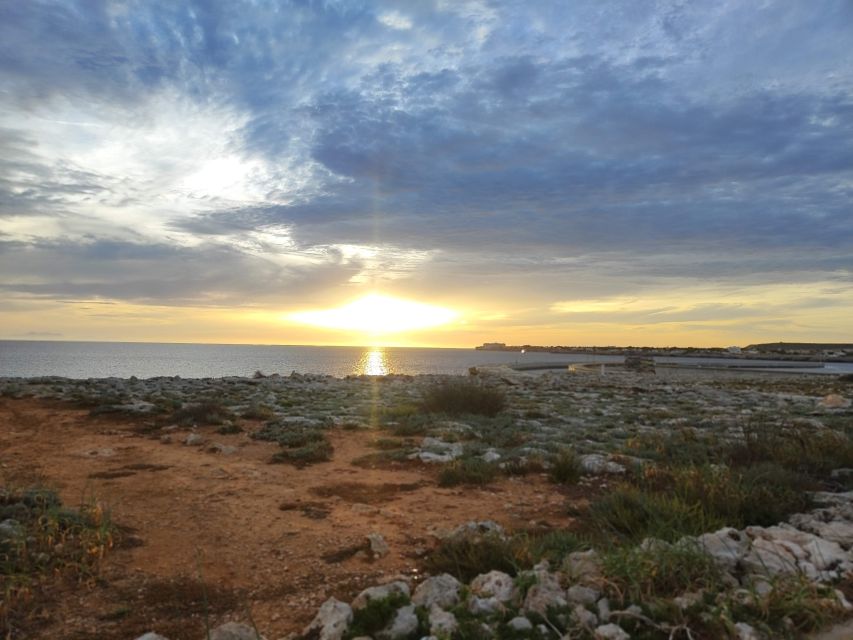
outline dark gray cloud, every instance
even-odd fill
[[[563,299],[565,274],[596,274],[606,279],[630,272],[631,287],[677,278],[739,280],[746,284],[850,279],[853,265],[853,15],[850,2],[786,3],[561,3],[461,2],[448,3],[298,2],[33,2],[0,5],[0,220],[34,216],[67,220],[61,232],[24,226],[0,250],[3,289],[38,296],[85,296],[199,304],[250,299],[271,289],[300,291],[342,285],[367,264],[334,255],[333,245],[366,245],[389,249],[382,267],[394,272],[392,255],[435,251],[433,259],[410,277],[414,286],[436,287],[457,272],[453,286],[479,286],[496,278],[546,299]],[[166,179],[181,167],[181,151],[193,158],[191,144],[163,156],[151,140],[176,137],[213,111],[237,125],[222,135],[222,150],[252,168],[244,178],[252,197],[188,193]],[[89,152],[110,140],[111,124],[140,132],[106,159]],[[71,141],[53,139],[47,123],[74,117],[100,128],[77,127]],[[258,235],[286,232],[292,242],[289,267]],[[122,154],[147,161],[146,172],[117,174],[110,163]],[[95,221],[77,234],[68,234],[69,221],[88,216]],[[178,115],[186,120],[154,130],[153,124]],[[158,110],[170,101],[184,105],[171,116]],[[299,256],[326,256],[293,266]]]

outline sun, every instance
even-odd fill
[[[452,321],[458,316],[457,312],[449,309],[418,302],[396,298],[378,294],[370,294],[337,308],[299,312],[288,315],[290,320],[322,328],[355,331],[375,335],[405,332],[436,327]]]

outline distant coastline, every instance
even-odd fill
[[[640,355],[650,357],[677,357],[749,359],[806,362],[828,362],[849,363],[853,362],[853,343],[789,343],[783,342],[752,344],[745,347],[711,348],[693,347],[573,346],[510,345],[495,342],[483,344],[474,348],[479,351],[497,351],[602,356],[621,356]]]

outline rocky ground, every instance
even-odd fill
[[[0,458],[5,486],[41,484],[55,488],[67,504],[96,499],[107,506],[117,527],[115,548],[106,554],[96,578],[84,584],[39,578],[15,616],[6,611],[9,637],[135,638],[150,630],[170,639],[255,637],[255,629],[271,640],[296,633],[328,640],[361,635],[391,640],[428,635],[459,638],[798,637],[846,618],[853,565],[853,471],[843,465],[851,431],[850,384],[833,377],[660,370],[657,375],[624,371],[527,374],[496,368],[471,375],[473,384],[500,392],[506,403],[492,415],[424,412],[424,395],[452,379],[443,376],[331,377],[302,375],[215,379],[0,379]],[[731,522],[716,516],[686,525],[602,532],[588,526],[607,498],[645,487],[665,470],[669,482],[684,482],[684,474],[716,473],[714,455],[769,430],[803,442],[808,468],[786,456],[782,468],[810,473],[807,503],[786,493],[788,503],[804,507],[776,521],[751,522],[739,511]],[[666,574],[665,564],[703,568],[688,580],[642,582],[637,576]],[[0,537],[16,535],[14,518],[0,522]],[[477,550],[493,550],[494,565],[472,558]]]

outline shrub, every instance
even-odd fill
[[[695,591],[700,589],[713,590],[721,586],[722,574],[714,559],[696,545],[678,544],[674,545],[657,545],[653,548],[645,549],[640,547],[614,548],[602,555],[603,573],[623,605],[659,598],[674,597],[686,591]]]
[[[577,483],[582,475],[583,471],[582,467],[578,458],[574,451],[570,449],[562,449],[553,460],[548,471],[549,477],[553,483],[568,485]]]
[[[383,599],[370,599],[363,608],[354,611],[352,622],[343,637],[347,640],[358,637],[372,636],[386,627],[392,620],[397,610],[402,607],[408,605],[410,601],[409,597],[402,593],[396,592]]]
[[[728,524],[723,519],[708,513],[700,503],[687,503],[676,495],[659,494],[628,485],[621,485],[591,502],[588,513],[589,525],[595,532],[628,541],[639,541],[649,536],[669,541],[676,540],[685,535],[697,535],[718,529]]]
[[[333,453],[333,447],[329,441],[324,439],[307,443],[303,445],[292,448],[286,448],[276,453],[272,457],[271,462],[276,463],[287,463],[292,464],[298,467],[303,467],[314,463],[330,461]]]
[[[514,575],[520,570],[532,566],[532,561],[527,544],[519,538],[508,538],[495,533],[464,533],[442,540],[427,556],[424,563],[426,570],[434,575],[449,573],[466,583],[481,574],[495,569]]]
[[[444,413],[452,415],[473,414],[495,416],[504,409],[506,401],[505,393],[499,389],[467,381],[455,381],[442,383],[428,388],[424,393],[422,404],[423,410],[429,413]]]
[[[0,521],[4,521],[5,527],[0,533],[0,626],[7,630],[19,616],[23,616],[28,594],[36,583],[50,576],[64,575],[82,581],[93,580],[97,574],[100,561],[113,542],[114,529],[107,511],[94,501],[82,505],[77,509],[64,508],[55,492],[40,488],[23,491],[16,491],[3,487],[0,491]]]
[[[495,464],[486,462],[477,458],[468,458],[447,464],[439,473],[439,485],[445,487],[463,484],[474,485],[484,485],[494,480],[500,470]]]
[[[569,553],[589,549],[589,544],[574,532],[565,530],[555,530],[542,534],[529,536],[526,543],[528,548],[530,557],[534,563],[546,559],[554,566],[559,566]]]
[[[225,421],[233,418],[233,413],[218,401],[214,400],[205,400],[197,403],[188,404],[176,410],[171,416],[171,420],[178,424],[186,426],[195,425],[212,425],[221,424]]]
[[[534,473],[543,473],[546,469],[543,460],[537,456],[532,456],[528,457],[514,458],[503,463],[502,468],[503,472],[509,476],[522,476]]]

